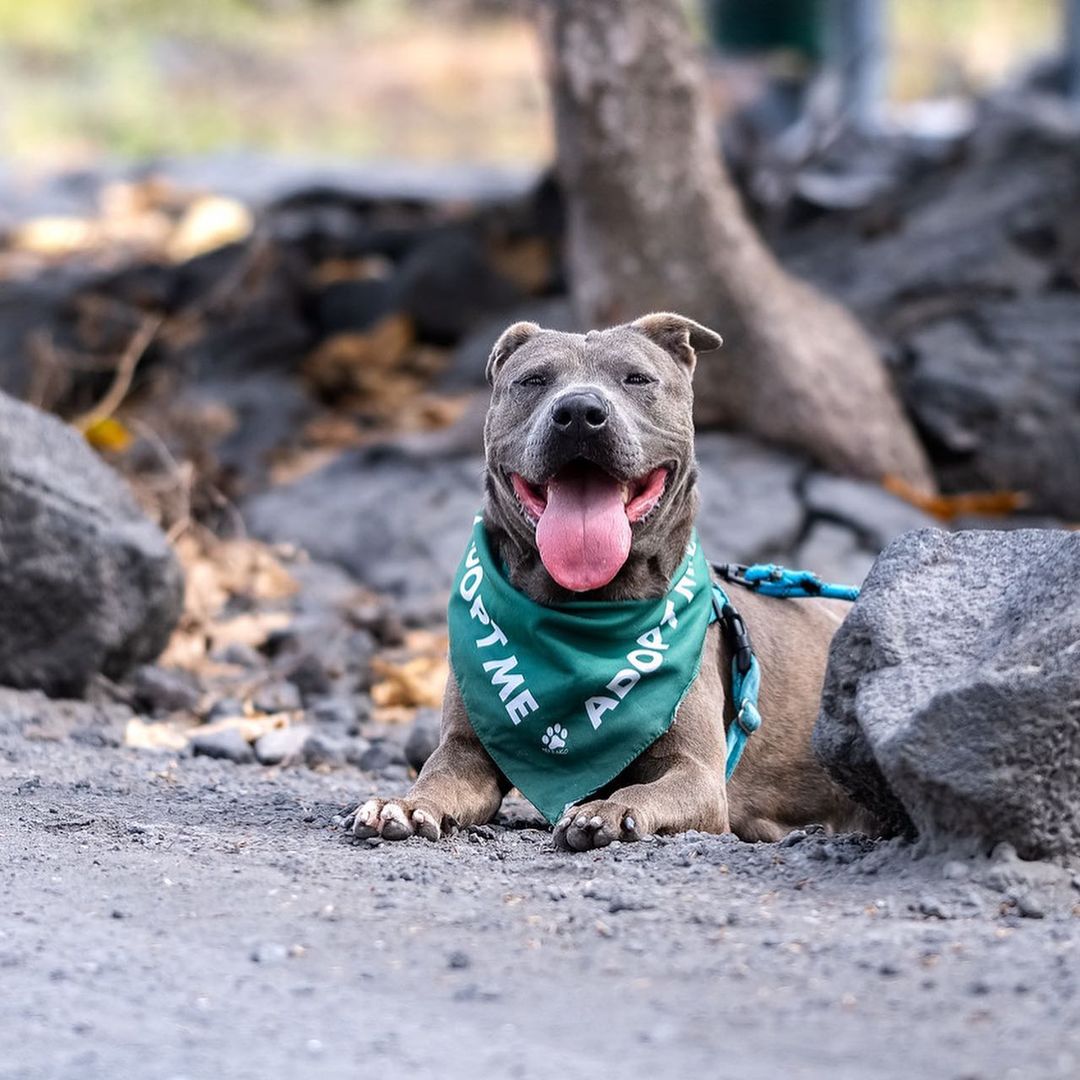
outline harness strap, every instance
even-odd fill
[[[859,587],[839,585],[824,582],[813,572],[792,570],[775,564],[759,564],[749,565],[729,563],[712,565],[714,570],[724,580],[745,586],[763,595],[788,598],[822,597],[853,602],[859,598]]]
[[[748,739],[761,725],[762,719],[757,707],[761,682],[761,672],[745,623],[720,582],[712,583],[712,610],[710,623],[718,622],[732,656],[732,693],[735,717],[726,734],[727,750],[725,776],[729,781],[745,749]],[[726,581],[739,584],[763,595],[790,598],[824,597],[853,601],[859,597],[859,587],[828,584],[809,571],[794,571],[772,564],[713,564],[714,572]]]

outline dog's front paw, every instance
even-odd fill
[[[438,813],[429,805],[416,803],[406,799],[387,799],[372,798],[360,805],[351,819],[352,834],[360,838],[380,837],[390,841],[403,840],[415,834],[433,842],[443,835],[442,826],[443,815]],[[351,825],[347,818],[345,826]]]
[[[608,801],[597,801],[570,808],[554,829],[554,844],[562,850],[583,851],[603,847],[617,840],[625,842],[641,839],[634,810],[624,804]]]

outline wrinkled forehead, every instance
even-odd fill
[[[626,327],[621,326],[605,330],[595,330],[582,334],[545,330],[538,333],[523,344],[508,360],[502,371],[504,377],[514,379],[524,370],[548,365],[558,373],[573,377],[600,376],[613,369],[620,369],[630,363],[656,371],[675,371],[678,366],[665,351],[642,335]]]

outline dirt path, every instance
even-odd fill
[[[814,835],[787,845],[756,845],[696,834],[576,856],[557,853],[521,807],[511,807],[508,824],[436,844],[352,845],[334,825],[335,814],[374,787],[371,777],[351,768],[324,775],[154,754],[71,740],[36,743],[0,730],[0,1075],[7,1079],[93,1078],[434,1077],[724,1077],[920,1078],[1075,1077],[1080,1071],[1076,892],[1065,883],[1013,892],[1020,905],[966,875],[973,867],[910,858],[890,845]],[[984,877],[1012,873],[1002,864],[973,868]]]

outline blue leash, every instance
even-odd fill
[[[713,581],[712,590],[713,613],[710,622],[719,622],[732,654],[732,691],[735,717],[727,733],[726,779],[730,779],[740,760],[749,738],[761,725],[762,719],[757,707],[761,681],[760,667],[743,620],[720,582]],[[741,585],[766,596],[789,598],[824,597],[854,602],[859,597],[860,588],[824,583],[812,572],[791,570],[772,564],[713,564],[713,570],[721,579]]]

